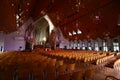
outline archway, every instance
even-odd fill
[[[36,37],[35,42],[36,47],[38,45],[44,47],[51,47],[50,43],[50,39],[52,31],[54,28],[54,26],[51,21],[49,17],[47,16],[49,15],[46,15],[36,21],[34,24],[35,28],[35,33]]]

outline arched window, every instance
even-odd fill
[[[95,50],[98,51],[99,51],[98,41],[95,41]]]
[[[88,49],[91,50],[92,50],[92,48],[91,45],[92,47],[91,41],[88,41]]]
[[[113,50],[115,51],[119,51],[119,43],[118,39],[114,39],[113,42]]]
[[[77,45],[75,40],[74,42],[74,46],[73,49],[76,49]]]
[[[85,50],[85,43],[83,41],[82,45],[82,49]]]
[[[69,49],[73,49],[74,45],[72,40],[69,45],[70,45]]]
[[[80,43],[78,41],[77,45],[77,49],[80,49]]]
[[[108,51],[107,42],[106,40],[107,39],[103,40],[103,51]]]

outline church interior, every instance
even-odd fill
[[[1,0],[0,3],[0,80],[120,80],[120,0],[62,0]]]

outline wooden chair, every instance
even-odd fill
[[[28,80],[29,78],[29,70],[24,68],[18,68],[18,80]]]
[[[63,65],[63,60],[58,60],[56,63],[56,68],[62,65]]]
[[[46,67],[45,71],[45,75],[44,80],[55,80],[56,78],[56,67],[52,65],[47,67]]]
[[[71,77],[71,80],[84,80],[82,79],[83,77],[83,72],[81,71],[77,71],[79,72],[74,72]]]
[[[57,68],[56,73],[57,71],[57,76],[60,75],[62,75],[66,73],[66,68],[67,70],[66,64],[62,64],[64,65],[61,65]]]
[[[68,64],[67,67],[67,71],[68,73],[72,73],[74,71],[75,67],[75,63],[70,63],[72,64]]]
[[[91,80],[92,77],[94,73],[94,69],[89,69],[87,70],[86,70],[84,74],[85,78],[85,80]]]

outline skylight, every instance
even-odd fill
[[[69,32],[69,36],[72,36],[72,34],[73,33]]]
[[[82,34],[81,30],[78,29],[77,34]]]
[[[76,35],[76,33],[77,32],[73,31],[73,35]]]
[[[19,19],[19,15],[16,15],[16,19]]]

